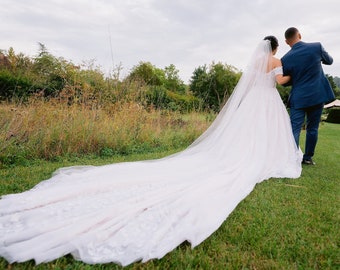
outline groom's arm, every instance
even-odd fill
[[[331,65],[333,63],[333,59],[324,48],[320,43],[321,49],[321,62],[326,65]]]

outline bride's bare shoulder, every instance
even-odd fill
[[[275,68],[281,66],[282,66],[281,60],[275,57],[272,57],[272,64],[273,68]]]

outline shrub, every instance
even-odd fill
[[[334,123],[340,123],[340,108],[338,107],[333,108],[329,109],[329,112],[327,117],[325,121],[327,122]]]
[[[27,97],[31,94],[35,92],[37,86],[28,78],[24,76],[16,76],[11,73],[8,69],[1,69],[0,72],[0,99],[2,100],[6,100],[18,97],[18,98]]]

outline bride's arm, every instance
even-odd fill
[[[283,73],[282,66],[280,67],[278,67],[274,69],[276,82],[281,85],[285,84],[289,82],[291,78],[290,76],[283,76]]]
[[[283,70],[282,63],[280,59],[275,58],[273,59],[274,65],[274,70],[275,78],[277,83],[282,85],[285,84],[289,82],[291,78],[290,76],[284,76],[283,74]]]

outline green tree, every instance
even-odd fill
[[[148,85],[159,86],[164,85],[165,79],[165,73],[163,70],[156,67],[149,62],[140,62],[138,65],[133,67],[130,73],[127,78],[127,79],[141,81]]]
[[[184,82],[180,79],[179,75],[179,71],[180,70],[176,69],[175,65],[171,64],[170,65],[164,68],[165,78],[165,88],[171,91],[183,94],[185,94],[186,88]]]
[[[231,94],[239,79],[241,74],[236,68],[230,65],[219,63],[212,63],[209,68],[205,65],[197,68],[194,71],[190,81],[190,89],[194,95],[202,99],[204,103],[204,107],[215,111],[219,111]]]
[[[16,75],[27,75],[31,72],[32,68],[33,62],[30,57],[27,56],[22,53],[20,53],[16,54],[13,48],[11,46],[6,53],[5,51],[4,54],[8,60],[11,72]]]
[[[328,74],[326,74],[326,76],[331,86],[331,89],[332,87],[334,93],[337,98],[340,97],[340,90],[336,83],[334,78],[332,78],[334,77]]]
[[[41,86],[41,90],[44,92],[45,96],[57,96],[64,87],[66,82],[65,79],[65,71],[63,68],[63,63],[62,59],[57,58],[48,52],[44,44],[39,43],[39,51],[38,55],[34,58],[33,67],[33,71],[35,75],[35,79],[37,83]]]
[[[3,56],[7,59],[6,67],[0,69],[0,99],[5,100],[10,100],[18,98],[20,99],[25,98],[35,91],[36,85],[35,81],[31,77],[30,75],[32,67],[32,62],[30,58],[21,53],[16,54],[14,50],[11,46],[8,51],[2,51]]]
[[[94,60],[93,60],[85,64],[84,62],[84,68],[79,70],[77,73],[80,86],[79,89],[76,89],[76,93],[77,97],[82,99],[81,102],[85,103],[91,101],[92,104],[96,103],[97,104],[102,103],[107,100],[111,99],[110,97],[111,93],[108,87],[108,82],[105,78],[104,74],[101,70],[100,66],[96,66]]]
[[[334,77],[333,78],[334,82],[339,89],[340,87],[340,78],[336,76]]]
[[[332,89],[334,90],[332,91],[336,90],[337,87],[335,83],[334,79],[331,75],[327,74],[326,75],[326,76],[330,84]]]

